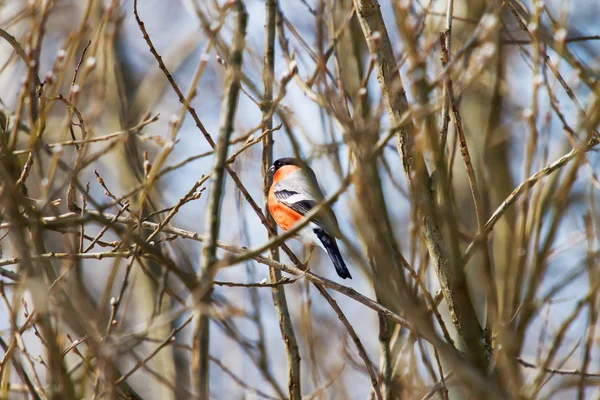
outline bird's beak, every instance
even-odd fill
[[[275,167],[273,164],[268,170],[268,174],[269,176],[273,176],[273,175],[275,172]]]

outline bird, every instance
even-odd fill
[[[284,231],[288,231],[314,207],[325,198],[319,186],[314,172],[307,164],[298,159],[290,157],[286,157],[275,160],[268,171],[272,181],[268,194],[267,203],[269,211],[277,225]],[[325,250],[329,256],[338,275],[343,279],[352,278],[339,250],[336,240],[340,235],[337,219],[331,208],[325,206],[314,218],[295,235],[295,239],[313,246],[317,245]]]

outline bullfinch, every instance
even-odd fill
[[[304,162],[290,157],[277,159],[269,169],[269,173],[272,177],[272,183],[268,195],[267,203],[270,212],[277,225],[285,231],[290,229],[315,206],[323,200],[324,196],[318,185],[314,172]],[[342,278],[352,278],[341,255],[335,238],[340,233],[336,217],[330,207],[324,207],[311,221],[296,234],[295,238],[305,243],[322,247],[327,253],[331,259],[338,275]]]

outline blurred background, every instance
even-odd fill
[[[381,1],[379,10],[367,0],[275,1],[272,131],[264,135],[270,107],[264,101],[270,73],[264,65],[268,1],[243,1],[248,17],[239,93],[228,155],[234,157],[230,165],[260,209],[264,209],[263,137],[272,136],[272,159],[294,155],[306,161],[316,173],[326,196],[343,189],[349,173],[356,178],[333,204],[343,236],[339,244],[354,279],[341,282],[325,252],[317,248],[307,263],[312,273],[355,289],[420,327],[414,331],[384,318],[340,291],[329,290],[362,343],[378,380],[373,387],[365,359],[332,307],[306,277],[281,286],[299,354],[302,398],[344,399],[385,398],[481,398],[489,382],[491,397],[501,392],[509,398],[599,398],[600,373],[598,333],[600,223],[598,138],[600,58],[600,3],[590,0],[524,1],[443,0]],[[1,386],[2,398],[107,398],[186,399],[196,396],[194,381],[198,310],[192,291],[204,243],[169,229],[154,233],[137,225],[140,219],[206,236],[211,177],[216,161],[211,147],[169,81],[171,77],[216,143],[223,126],[224,93],[237,69],[231,59],[237,1],[208,0],[140,0],[136,9],[153,46],[151,50],[135,17],[133,1],[0,0],[0,118],[2,138],[2,229]],[[209,387],[211,399],[289,398],[298,394],[288,387],[290,350],[282,336],[272,287],[229,287],[221,283],[256,283],[269,281],[269,267],[251,259],[218,270],[210,302]],[[226,173],[221,203],[219,241],[239,249],[260,247],[268,240],[267,230],[234,180]],[[492,353],[483,364],[474,359],[454,310],[448,306],[425,217],[437,221],[441,241],[448,250],[451,287],[472,314],[462,313],[482,334]],[[392,98],[406,91],[411,157],[425,161],[407,177],[391,109],[381,89],[386,83]],[[423,328],[466,354],[464,368],[438,353]],[[387,44],[395,57],[389,82],[378,74]],[[306,247],[292,239],[285,241],[302,262],[310,254]],[[374,36],[365,28],[374,14],[384,17]],[[472,370],[481,374],[484,384],[472,386],[463,374]],[[157,51],[170,74],[168,79],[151,51]],[[416,193],[431,193],[432,200],[426,206]],[[226,260],[232,253],[219,248],[217,258]],[[450,67],[441,56],[449,43]],[[439,318],[426,309],[436,308],[439,293]],[[281,251],[282,264],[295,263]],[[451,40],[446,33],[451,9]],[[500,207],[500,217],[485,225]],[[399,253],[411,268],[401,267]]]

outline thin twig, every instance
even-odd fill
[[[484,238],[491,232],[494,226],[511,205],[528,189],[532,187],[543,178],[551,174],[564,166],[577,157],[580,153],[584,153],[589,151],[600,143],[600,139],[596,137],[592,137],[588,142],[573,150],[561,157],[551,164],[543,168],[524,181],[512,191],[510,195],[505,199],[488,220],[485,225]],[[473,255],[477,242],[485,239],[477,236],[468,246],[464,256],[465,262]]]
[[[370,378],[373,389],[377,399],[382,400],[383,398],[378,382],[378,375],[375,367],[368,355],[366,351],[354,329],[337,303],[326,291],[321,285],[314,284],[318,290],[331,306],[344,326],[349,335],[356,346],[359,354],[365,365],[368,374]]]
[[[278,281],[271,283],[266,282],[252,283],[242,283],[230,282],[214,281],[214,285],[221,286],[231,287],[250,288],[272,288],[285,285],[291,284],[296,282],[302,276],[292,279],[287,277],[283,277]]]
[[[250,393],[252,393],[266,399],[276,400],[280,400],[279,398],[270,396],[267,394],[256,388],[251,387],[244,382],[244,380],[237,376],[219,360],[215,357],[209,356],[210,360],[214,363],[227,375],[237,384],[241,387],[245,389]]]
[[[588,378],[600,378],[600,373],[584,373],[581,371],[576,369],[572,370],[558,369],[546,367],[546,368],[541,367],[533,363],[527,361],[521,358],[517,358],[517,362],[526,368],[537,369],[544,369],[544,371],[550,374],[562,375],[566,375],[566,376],[570,375],[581,376]]]

